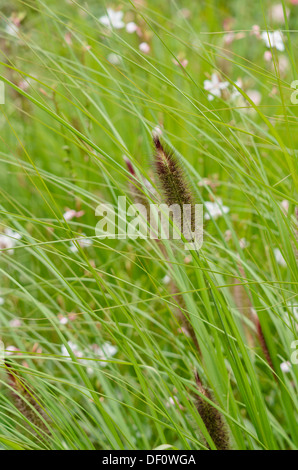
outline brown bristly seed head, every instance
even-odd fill
[[[5,366],[8,376],[8,383],[11,388],[11,393],[13,401],[16,407],[25,418],[31,423],[37,427],[45,434],[50,434],[50,431],[41,418],[47,419],[47,416],[44,411],[37,402],[33,395],[29,393],[27,385],[25,382],[17,373],[13,368],[9,361],[5,360]]]
[[[210,404],[201,397],[202,396],[197,395],[196,402],[196,407],[204,423],[207,430],[215,445],[217,450],[230,450],[230,442],[229,433],[225,422],[220,412]],[[199,392],[211,401],[215,401],[211,393],[207,388],[203,386],[203,385],[201,380],[196,370],[195,374],[195,378],[197,386]],[[209,449],[210,448],[208,443],[206,443]]]
[[[260,321],[256,313],[253,314],[253,319],[256,327],[257,333],[258,338],[264,355],[266,359],[268,364],[272,370],[273,371],[275,371],[271,356],[267,344],[262,328]],[[275,374],[274,373],[274,377],[277,382],[277,378]]]
[[[249,347],[254,347],[254,338],[252,334],[251,330],[244,320],[244,317],[251,319],[251,314],[252,306],[251,301],[244,286],[242,284],[243,280],[238,278],[234,278],[233,283],[234,281],[233,294],[235,303],[237,308],[243,317],[243,326],[245,335],[248,341]],[[237,264],[239,272],[240,272],[241,278],[246,279],[245,271],[241,263],[240,258]]]
[[[194,230],[194,199],[192,195],[180,163],[175,155],[170,151],[164,148],[159,138],[159,134],[153,133],[153,141],[155,149],[155,156],[154,161],[155,169],[161,185],[162,190],[166,200],[166,204],[170,206],[177,203],[182,210],[184,204],[188,204],[192,206],[191,228]]]

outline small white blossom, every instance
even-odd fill
[[[68,341],[68,345],[72,351],[75,356],[79,358],[83,357],[83,354],[81,350],[80,352],[78,345],[70,341]],[[70,359],[70,355],[65,345],[62,345],[61,347],[61,351],[62,355],[68,357],[66,358]]]
[[[63,215],[63,217],[65,221],[69,221],[73,219],[74,218],[79,218],[83,216],[84,215],[84,211],[77,211],[69,209]]]
[[[91,347],[93,355],[94,355],[101,360],[96,362],[96,366],[99,365],[100,367],[104,367],[108,364],[105,360],[111,359],[118,351],[117,347],[113,346],[110,342],[105,342],[101,347],[95,344],[94,343]],[[91,361],[83,360],[83,361],[87,366],[87,361],[88,363],[87,372],[89,375],[93,375],[94,371],[94,366],[90,366]],[[88,351],[88,355],[90,355],[90,351]]]
[[[68,318],[63,316],[59,317],[59,323],[63,325],[66,325],[68,322]]]
[[[287,264],[279,248],[275,248],[273,251],[276,262],[281,266],[286,268]]]
[[[256,106],[258,106],[260,103],[262,96],[260,92],[256,90],[247,90],[247,95]]]
[[[251,34],[255,35],[258,38],[260,38],[260,26],[258,25],[254,25],[252,26],[252,30]]]
[[[108,7],[107,11],[107,15],[104,15],[99,18],[100,23],[110,28],[119,29],[124,28],[125,24],[122,20],[123,16],[123,12],[121,11],[116,11]]]
[[[5,355],[8,356],[13,354],[18,351],[19,351],[19,349],[12,345],[10,345],[5,348]]]
[[[93,349],[95,353],[101,360],[98,364],[103,367],[105,367],[108,363],[104,361],[110,359],[118,352],[118,348],[110,343],[109,342],[105,342],[100,348],[98,345],[93,345]]]
[[[221,90],[226,89],[230,83],[226,82],[221,82],[218,75],[214,72],[211,77],[211,80],[204,80],[204,89],[210,92],[208,95],[207,99],[211,102],[214,98],[214,96],[219,97],[221,96]]]
[[[4,305],[5,301],[6,300],[2,297],[0,297],[0,306]]]
[[[144,53],[144,54],[148,54],[150,51],[150,47],[148,43],[144,42],[142,42],[139,46],[140,51]]]
[[[113,65],[119,65],[122,61],[122,59],[120,55],[114,53],[110,53],[107,57],[107,60]]]
[[[232,232],[231,230],[227,230],[224,235],[225,235],[225,241],[227,241],[227,242],[231,240],[232,238]]]
[[[132,22],[130,22],[126,24],[126,31],[130,34],[131,34],[137,31],[138,27],[136,23]]]
[[[186,68],[188,64],[188,60],[184,58],[185,59],[179,59],[179,61],[175,60],[177,59],[172,59],[172,62],[175,64],[173,65],[179,66],[183,66],[181,67]]]
[[[289,201],[287,200],[283,200],[280,205],[281,205],[282,210],[287,214],[289,209]]]
[[[234,100],[240,96],[242,96],[238,89],[234,86],[233,85],[233,89],[230,98],[232,100]],[[235,83],[236,86],[238,86],[238,88],[242,89],[243,83],[241,79],[238,79]]]
[[[64,217],[65,221],[68,221],[72,220],[75,216],[76,215],[76,211],[74,210],[67,210],[63,215],[63,219]]]
[[[32,79],[28,78],[24,78],[26,79],[22,79],[18,84],[19,88],[24,91],[27,91],[32,84]]]
[[[284,55],[280,55],[278,62],[279,71],[282,75],[286,74],[287,70],[288,70],[290,65],[289,62],[288,58]]]
[[[9,322],[10,327],[15,328],[17,328],[21,326],[22,324],[21,320],[19,318],[15,318]]]
[[[162,280],[163,284],[167,285],[168,284],[170,283],[171,279],[169,275],[165,275],[163,279]]]
[[[13,231],[9,228],[4,230],[4,234],[0,234],[0,252],[1,254],[1,250],[7,250],[6,252],[10,254],[14,254],[14,248],[16,244],[17,241],[21,239],[21,235],[18,233]]]
[[[83,233],[81,237],[77,238],[76,241],[80,246],[82,248],[87,248],[93,245],[93,240],[85,237],[87,236]],[[71,253],[75,253],[78,252],[78,249],[74,241],[71,241],[71,247],[70,245],[69,250]]]
[[[182,327],[178,329],[177,332],[182,334],[187,337],[191,337],[190,332],[186,329],[188,328]]]
[[[118,351],[117,347],[106,341],[101,347],[95,344],[91,345],[91,347],[87,348],[82,352],[76,343],[69,341],[68,344],[72,351],[75,356],[79,359],[81,363],[87,366],[87,373],[91,376],[94,372],[94,366],[89,365],[94,362],[86,358],[90,357],[95,358],[93,357],[101,359],[95,364],[105,368],[107,364],[106,360],[111,359]],[[62,355],[67,357],[70,361],[70,356],[64,344],[61,348]]]
[[[14,37],[18,37],[19,30],[18,26],[14,23],[13,22],[9,22],[6,26],[5,30],[7,34]]]
[[[243,249],[247,248],[249,246],[249,242],[244,238],[241,238],[239,241],[240,248]]]
[[[166,403],[166,407],[169,408],[173,406],[178,406],[182,411],[183,407],[179,402],[177,396],[174,395],[173,397],[169,397],[168,401]]]
[[[279,51],[284,51],[285,49],[282,33],[278,30],[277,30],[273,32],[262,32],[261,37],[265,43],[268,48],[274,47]]]
[[[280,365],[280,369],[281,367],[282,372],[287,373],[289,373],[291,369],[291,365],[289,361],[285,362],[282,362]]]
[[[282,4],[274,4],[270,9],[269,13],[273,21],[274,21],[277,23],[284,23],[285,18],[284,17],[284,13]],[[286,13],[286,16],[289,17],[289,14],[290,12],[288,8],[285,9]]]
[[[229,207],[222,205],[222,201],[219,197],[216,202],[207,201],[205,202],[205,206],[209,213],[205,213],[204,216],[205,220],[209,220],[212,218],[216,220],[216,219],[224,214],[228,213],[230,211]]]

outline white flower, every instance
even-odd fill
[[[205,202],[205,206],[209,213],[205,213],[204,216],[205,220],[209,220],[212,218],[216,220],[216,219],[224,214],[228,213],[231,210],[226,206],[222,205],[222,201],[219,197],[216,202],[207,201]]]
[[[218,75],[214,72],[211,77],[211,80],[204,80],[204,89],[212,93],[207,96],[208,100],[211,101],[214,99],[214,96],[219,97],[221,96],[221,90],[226,89],[230,83],[226,82],[221,82],[219,79]]]
[[[278,63],[279,71],[280,73],[284,75],[287,71],[289,68],[289,62],[288,58],[284,55],[280,55]]]
[[[13,353],[19,351],[19,349],[12,345],[10,345],[6,347],[5,350],[5,355],[9,356],[10,355],[15,354]]]
[[[177,396],[174,395],[173,397],[169,397],[168,401],[166,403],[166,407],[169,408],[173,406],[178,406],[182,411],[183,407],[179,402]]]
[[[277,30],[273,32],[264,32],[261,34],[261,38],[263,39],[265,43],[268,48],[274,47],[279,51],[284,51],[285,49],[284,43],[283,41],[283,37],[282,33],[278,30]]]
[[[0,306],[4,305],[5,301],[6,300],[2,297],[0,297]]]
[[[190,332],[184,327],[182,327],[178,329],[177,332],[182,334],[187,337],[191,337]]]
[[[260,103],[262,96],[260,92],[256,90],[247,90],[247,95],[256,106],[258,106]]]
[[[137,31],[138,27],[136,23],[132,22],[130,22],[126,24],[126,31],[131,34]]]
[[[74,253],[78,252],[78,248],[77,247],[74,243],[75,242],[71,241],[71,245],[68,250],[70,251],[68,252]]]
[[[76,215],[76,211],[74,210],[68,210],[63,214],[63,218],[67,221],[69,221],[73,219]]]
[[[291,369],[291,365],[289,361],[285,362],[282,362],[280,365],[280,369],[281,367],[282,372],[287,373],[289,373]]]
[[[17,318],[15,318],[9,322],[10,327],[15,328],[17,328],[21,326],[22,324],[21,320]]]
[[[271,62],[272,58],[272,54],[271,51],[266,50],[264,54],[264,60],[268,62]]]
[[[144,54],[148,54],[150,51],[150,47],[148,43],[144,42],[142,42],[139,46],[140,51],[144,53]]]
[[[177,400],[177,397],[169,397],[169,398],[166,404],[167,407],[174,406],[176,405],[174,398]]]
[[[283,8],[282,4],[274,4],[270,9],[269,13],[272,18],[272,20],[278,23],[284,23],[284,15]],[[286,8],[286,16],[288,17],[290,12],[288,8]]]
[[[260,38],[260,26],[258,25],[253,25],[252,28],[252,33],[250,33],[254,35],[258,38]]]
[[[232,43],[234,40],[235,34],[234,32],[230,32],[226,34],[225,33],[223,40],[224,38],[224,43],[228,45]]]
[[[107,15],[105,15],[99,18],[100,23],[110,28],[119,29],[124,28],[125,24],[122,20],[123,16],[123,12],[121,11],[116,11],[108,7],[107,11]]]
[[[232,238],[232,232],[231,230],[227,230],[224,235],[225,235],[225,241],[227,241],[227,242],[231,240]]]
[[[275,248],[273,251],[276,261],[280,266],[285,267],[287,266],[287,264],[279,248]]]
[[[119,65],[122,61],[121,55],[120,57],[119,55],[114,53],[110,53],[107,57],[107,60],[113,65]]]
[[[242,96],[241,94],[235,86],[233,86],[233,89],[230,98],[232,100],[234,100],[240,96]],[[235,83],[236,86],[238,86],[238,88],[242,89],[243,83],[241,79],[238,79]]]
[[[282,210],[287,214],[289,209],[289,201],[287,200],[283,200],[280,205],[281,205]]]
[[[68,322],[68,318],[63,316],[59,317],[59,323],[63,325],[66,325]]]
[[[22,79],[18,84],[19,88],[24,91],[27,91],[31,85],[32,83],[32,79],[28,78],[24,79]]]
[[[111,359],[118,351],[117,347],[113,346],[110,342],[105,342],[101,347],[95,344],[91,345],[91,347],[87,348],[83,351],[79,349],[78,345],[68,340],[68,344],[72,351],[75,356],[79,359],[81,363],[87,366],[87,371],[89,375],[92,375],[94,371],[94,366],[89,365],[95,361],[91,361],[87,358],[91,356],[94,358],[94,356],[100,359],[96,364],[104,368],[107,364],[106,360]],[[62,355],[65,356],[70,360],[70,356],[65,345],[62,345],[61,348]]]
[[[64,217],[65,221],[69,221],[73,219],[74,217],[78,218],[83,216],[84,215],[84,211],[77,211],[69,209],[63,214],[63,219]]]
[[[241,238],[239,241],[240,248],[243,249],[247,248],[249,246],[249,242],[244,238]]]
[[[95,353],[101,360],[101,361],[97,363],[104,368],[107,364],[108,363],[104,361],[110,359],[118,352],[118,348],[110,343],[111,342],[106,342],[100,347],[97,345],[93,345],[93,350]]]
[[[101,360],[96,362],[96,366],[99,365],[100,367],[104,367],[108,364],[105,360],[111,359],[118,351],[117,347],[113,346],[110,342],[106,342],[100,347],[94,343],[91,347],[93,354]],[[94,366],[90,366],[90,361],[85,360],[81,361],[87,365],[88,362],[87,372],[89,375],[93,375],[94,371]],[[90,354],[89,350],[86,354],[90,355]]]
[[[6,252],[10,254],[14,254],[14,248],[16,244],[17,240],[21,240],[21,236],[18,232],[14,232],[9,228],[4,230],[4,234],[0,234],[0,252],[1,254],[1,250],[7,250]]]
[[[170,283],[171,279],[169,275],[165,275],[163,279],[162,278],[162,283],[166,285]]]
[[[86,248],[92,245],[93,244],[93,240],[85,237],[87,236],[83,233],[82,236],[75,239],[77,243],[82,247],[80,248]],[[71,247],[70,245],[69,250],[71,253],[75,253],[78,252],[78,249],[74,241],[71,241]]]
[[[18,37],[19,30],[18,26],[16,26],[13,22],[9,22],[6,26],[5,30],[7,34],[14,37]]]
[[[78,345],[70,341],[68,341],[68,345],[72,351],[75,356],[79,358],[83,357],[83,353],[79,350]],[[61,347],[61,351],[62,355],[68,357],[66,358],[70,359],[70,355],[65,345],[62,345]]]
[[[183,66],[181,67],[186,68],[188,64],[188,60],[184,58],[185,59],[179,59],[179,61],[177,61],[177,60],[173,58],[172,61],[175,64],[173,65],[179,66]]]

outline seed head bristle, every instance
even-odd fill
[[[155,149],[154,163],[156,172],[164,195],[166,204],[169,206],[176,204],[180,206],[182,215],[183,213],[182,209],[184,205],[191,205],[191,216],[190,225],[192,230],[194,230],[194,199],[189,188],[182,168],[176,156],[170,151],[164,148],[157,134],[153,134],[153,141]]]
[[[11,389],[11,395],[14,403],[16,407],[25,418],[31,423],[37,427],[45,434],[49,434],[50,432],[48,428],[45,424],[41,417],[47,421],[48,418],[44,411],[40,406],[34,397],[31,393],[28,392],[29,388],[25,382],[13,368],[9,361],[5,360],[5,365],[8,377],[8,383]]]
[[[235,304],[241,315],[244,332],[250,347],[254,347],[254,338],[250,327],[246,324],[245,318],[251,319],[252,304],[250,299],[244,286],[239,282],[239,278],[234,278],[233,283],[234,281],[233,293]],[[240,258],[237,265],[241,278],[245,279],[246,277],[244,269],[241,263]]]
[[[268,364],[273,371],[275,370],[274,367],[270,353],[267,344],[262,328],[260,321],[256,313],[253,314],[253,319],[256,327],[257,333],[258,338],[264,355],[266,359]],[[274,373],[274,377],[276,381],[277,379]]]
[[[197,395],[196,403],[196,407],[205,425],[207,430],[215,445],[218,450],[230,450],[230,442],[229,433],[225,422],[220,412],[214,407],[202,398],[201,396]],[[203,386],[202,382],[197,372],[195,372],[195,378],[198,390],[201,394],[210,400],[215,401],[211,393],[207,388]],[[208,443],[206,443],[207,447],[210,448]]]

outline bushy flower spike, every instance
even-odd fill
[[[234,278],[234,284],[233,290],[234,300],[237,308],[243,317],[243,321],[242,322],[244,331],[250,347],[254,347],[255,342],[250,328],[245,321],[245,318],[251,319],[251,314],[252,306],[251,301],[244,286],[240,283],[239,278]],[[245,272],[239,260],[238,269],[242,278],[246,278]]]
[[[45,434],[49,434],[50,432],[48,428],[44,422],[41,418],[47,420],[47,416],[34,397],[31,393],[28,392],[29,388],[24,381],[11,366],[10,362],[6,359],[5,365],[8,376],[8,383],[11,388],[11,393],[13,401],[16,407],[25,418],[37,428]]]
[[[194,231],[195,227],[194,228],[195,223],[194,216],[195,212],[194,207],[194,200],[189,188],[183,171],[178,160],[174,154],[164,148],[160,141],[158,133],[153,133],[153,140],[155,148],[155,169],[157,174],[168,206],[175,204],[179,205],[181,210],[181,214],[183,214],[183,205],[191,205],[191,219],[189,222],[191,230]]]
[[[258,338],[263,352],[266,359],[270,367],[273,371],[275,370],[273,364],[269,350],[267,344],[259,319],[256,313],[253,314],[253,319],[256,327],[257,333]],[[274,377],[276,381],[277,379],[274,373]]]
[[[215,445],[217,450],[230,450],[230,440],[228,430],[225,422],[220,412],[209,403],[201,397],[202,396],[197,395],[196,402],[196,407],[205,425],[207,430]],[[203,385],[197,372],[195,372],[195,378],[198,390],[201,394],[210,400],[215,401],[210,391],[205,387]],[[210,448],[209,444],[206,443],[207,447]]]

